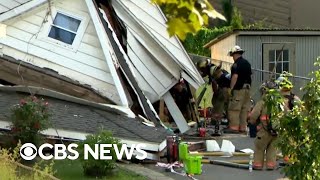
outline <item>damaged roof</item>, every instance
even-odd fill
[[[118,138],[123,139],[144,142],[160,143],[164,141],[167,136],[171,134],[162,127],[156,128],[144,125],[140,119],[129,117],[126,113],[114,108],[104,106],[104,108],[99,107],[99,104],[92,103],[87,105],[81,100],[78,102],[72,102],[68,100],[62,100],[67,98],[63,98],[62,94],[59,95],[49,90],[41,89],[42,94],[46,94],[48,95],[36,96],[41,97],[48,101],[50,106],[50,110],[52,114],[51,121],[52,124],[51,128],[79,133],[90,134],[98,132],[101,128],[112,131],[113,135]],[[20,88],[12,87],[0,87],[0,113],[1,121],[9,121],[10,113],[10,108],[20,102],[20,99],[24,98],[30,94],[22,91],[29,91],[24,87]],[[55,96],[58,98],[50,97],[50,96]],[[96,104],[95,108],[92,104]],[[6,127],[0,127],[1,129]]]
[[[169,72],[176,78],[179,79],[181,75],[187,77],[183,77],[196,88],[203,84],[204,82],[201,76],[185,50],[179,39],[175,36],[170,37],[167,31],[166,19],[160,8],[154,4],[149,0],[141,0],[137,1],[129,0],[115,0],[111,2],[114,9],[119,18],[124,22],[128,30],[128,34],[133,36],[139,43],[143,45],[152,56],[155,57],[156,63],[164,65]],[[181,72],[175,73],[176,69],[181,69]],[[139,67],[137,72],[140,72]]]
[[[102,1],[102,6],[97,6],[99,0],[32,0],[0,15],[0,20],[5,26],[6,37],[0,39],[2,54],[42,68],[50,68],[55,72],[83,85],[87,85],[113,103],[123,106],[130,107],[138,114],[143,114],[157,126],[162,125],[158,116],[152,104],[164,96],[167,104],[174,104],[169,91],[182,77],[191,85],[197,89],[204,81],[177,37],[169,37],[166,24],[166,19],[159,7],[154,5],[150,0],[144,0],[138,1],[126,0]],[[70,44],[48,34],[55,26],[55,19],[61,14],[80,21],[75,34],[76,40]],[[20,62],[18,72],[14,68],[8,73],[17,83],[8,78],[3,80],[13,84],[33,85],[40,87],[51,81],[45,81],[37,75],[31,76],[23,71],[20,75]],[[111,24],[119,21],[125,30],[118,37],[127,36],[126,43],[117,39],[106,17],[111,16],[110,11],[102,11],[105,4],[112,6],[115,12],[114,18],[118,21],[111,21]],[[66,92],[65,88],[59,84],[62,79],[58,79],[55,87],[51,84],[44,87],[64,93],[75,96],[76,92],[72,91]],[[180,119],[185,120],[180,112],[174,120]],[[34,85],[24,81],[25,77],[31,79]],[[83,98],[81,93],[88,91],[82,89],[80,93],[77,93],[77,97]],[[23,77],[21,82],[17,81],[17,77]],[[67,27],[60,27],[62,32]]]
[[[8,11],[24,4],[27,2],[32,1],[30,0],[1,0],[0,3],[0,14],[4,13]]]
[[[4,55],[0,59],[0,73],[1,77],[0,80],[5,80],[9,81],[14,84],[27,84],[33,86],[41,87],[57,91],[80,98],[88,100],[95,102],[102,103],[115,104],[110,100],[100,94],[89,85],[85,84],[82,84],[78,81],[72,79],[66,76],[59,74],[58,72],[46,67],[42,68],[20,60],[17,60],[12,57]],[[23,71],[24,76],[23,81],[20,76],[16,75]],[[40,81],[38,77],[42,77]]]

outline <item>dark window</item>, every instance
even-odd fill
[[[270,50],[269,53],[269,71],[274,71],[275,65],[276,63],[276,73],[282,73],[284,71],[289,71],[289,50],[282,50],[284,51],[278,50]]]
[[[68,44],[72,44],[74,40],[78,29],[81,22],[80,20],[76,19],[73,18],[60,13],[57,13],[57,14],[51,27],[51,29],[48,36],[55,39],[63,42]]]

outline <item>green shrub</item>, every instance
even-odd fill
[[[209,48],[203,48],[203,46],[218,36],[227,32],[231,31],[233,29],[229,26],[225,26],[227,27],[216,28],[210,29],[206,28],[202,28],[196,35],[188,34],[187,37],[183,43],[184,46],[187,52],[208,57],[211,57]]]
[[[113,148],[105,148],[106,150],[110,150],[110,156],[112,156],[112,160],[98,160],[94,159],[89,153],[87,160],[83,159],[84,155],[84,144],[88,144],[94,151],[95,145],[96,144],[117,144],[120,149],[120,144],[118,139],[114,138],[111,132],[102,130],[100,132],[94,135],[88,135],[84,141],[80,142],[78,147],[80,156],[81,158],[81,164],[83,168],[84,172],[85,175],[90,176],[97,177],[101,177],[106,175],[110,173],[116,166],[116,161],[117,159],[115,151]]]
[[[17,145],[13,150],[1,149],[0,150],[0,179],[24,180],[28,179],[39,180],[56,180],[58,179],[53,176],[54,175],[53,166],[53,161],[49,163],[42,161],[40,163],[36,163],[33,167],[25,166],[27,165],[20,164],[19,151],[21,144],[19,141]]]
[[[233,6],[231,0],[222,0],[221,5],[222,3],[223,14],[225,17],[226,19],[227,20],[222,23],[219,24],[222,24],[224,26],[229,26],[232,19],[233,10]]]
[[[246,29],[272,29],[276,27],[274,27],[270,24],[268,24],[265,22],[269,19],[268,18],[264,18],[264,19],[257,21],[253,22],[255,23],[248,24],[243,28]]]
[[[320,179],[320,140],[319,142],[320,133],[320,68],[318,70],[312,73],[313,77],[302,89],[305,93],[301,102],[296,102],[297,104],[292,110],[287,113],[283,113],[279,108],[274,108],[283,103],[283,99],[279,97],[279,92],[275,91],[270,91],[269,96],[266,100],[267,107],[271,112],[271,122],[276,124],[278,132],[277,144],[283,155],[289,156],[289,165],[284,167],[283,170],[286,176],[291,180],[307,180]],[[314,65],[320,67],[320,57],[319,57]]]
[[[320,179],[320,140],[319,142],[320,133],[320,68],[316,71],[312,73],[314,78],[303,87],[305,94],[302,99],[302,105],[294,107],[293,111],[283,116],[280,120],[279,146],[283,154],[289,155],[291,165],[284,167],[284,171],[290,180],[307,180]],[[314,65],[320,67],[320,58],[319,57]]]
[[[242,29],[243,27],[243,19],[240,11],[235,7],[233,9],[232,18],[230,24],[234,29]]]
[[[233,6],[230,0],[224,0],[222,1],[223,11],[227,21],[220,22],[218,25],[213,28],[204,28],[204,27],[195,34],[193,34],[189,33],[186,38],[183,42],[184,47],[188,53],[209,57],[211,56],[211,53],[209,48],[203,48],[203,46],[220,35],[224,34],[225,33],[230,32],[234,29],[258,29],[269,28],[265,23],[266,19],[260,20],[262,21],[257,21],[251,24],[244,24],[244,22],[241,13],[237,8]]]
[[[36,145],[40,144],[41,137],[39,132],[48,128],[49,126],[49,121],[50,115],[48,106],[48,102],[44,101],[44,99],[39,99],[35,96],[31,96],[24,99],[21,99],[20,103],[12,108],[12,112],[11,119],[12,120],[11,133],[14,138],[14,145],[19,139],[22,144],[27,143],[32,143]]]

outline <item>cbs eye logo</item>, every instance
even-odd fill
[[[31,143],[25,143],[27,144],[23,144],[20,149],[20,156],[25,160],[33,160],[37,155],[37,149],[35,145]]]

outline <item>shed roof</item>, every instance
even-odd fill
[[[320,29],[235,29],[231,31],[223,34],[217,37],[206,44],[205,43],[204,48],[208,48],[214,44],[234,34],[237,35],[245,35],[252,36],[250,35],[268,36],[272,35],[273,36],[279,36],[283,35],[288,36],[320,36]]]

